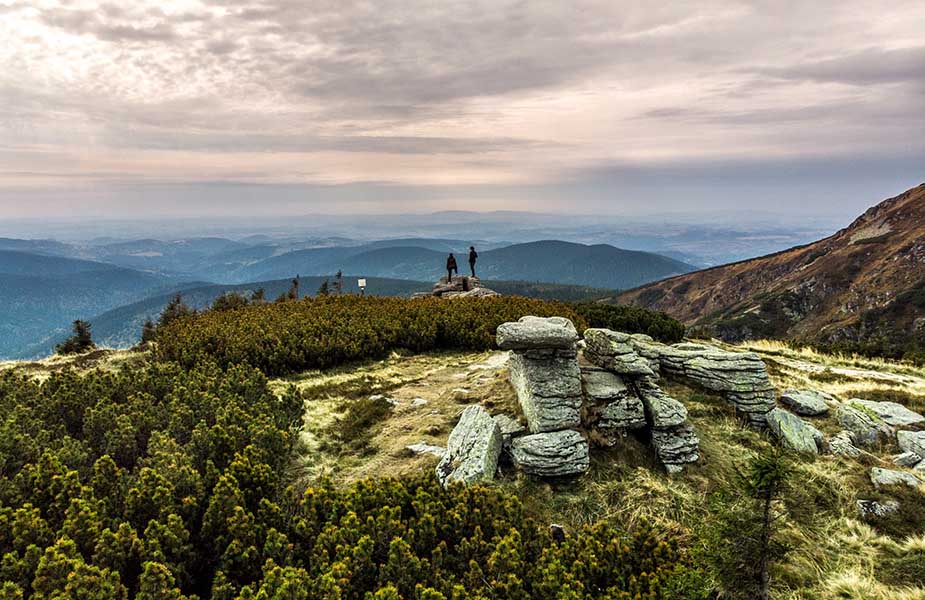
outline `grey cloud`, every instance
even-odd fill
[[[913,83],[919,85],[925,84],[925,46],[898,49],[870,48],[842,56],[820,60],[803,62],[785,67],[765,68],[763,72],[780,78],[842,83],[854,85],[870,85],[894,83]]]

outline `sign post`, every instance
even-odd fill
[[[367,281],[365,278],[361,278],[359,279],[358,280],[358,286],[362,295],[365,295],[365,290],[367,286]]]

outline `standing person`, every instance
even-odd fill
[[[452,276],[455,271],[458,275],[458,269],[456,260],[453,254],[454,253],[450,253],[447,259],[446,265],[448,273],[447,283],[452,283]]]
[[[469,253],[469,260],[468,260],[471,272],[472,277],[476,277],[475,268],[476,261],[478,257],[478,254],[475,249],[474,246],[470,246]]]

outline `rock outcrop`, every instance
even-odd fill
[[[453,276],[450,281],[445,277],[441,278],[434,286],[430,293],[425,293],[415,294],[416,297],[421,297],[434,296],[442,298],[477,297],[496,296],[500,294],[488,288],[483,287],[478,277],[464,276]]]
[[[925,425],[925,416],[915,412],[898,403],[892,402],[881,402],[859,399],[855,399],[848,400],[848,403],[866,409],[876,415],[881,420],[889,426],[900,429],[917,428]]]
[[[494,478],[502,448],[502,436],[501,429],[488,412],[479,405],[468,406],[463,412],[459,421],[449,436],[446,451],[436,469],[438,480],[445,486],[453,482],[471,483],[490,480]]]
[[[812,455],[818,454],[823,441],[823,435],[819,430],[808,424],[795,414],[780,408],[774,408],[767,414],[767,421],[768,429],[784,448],[800,453]]]
[[[620,375],[639,377],[651,377],[655,375],[648,360],[636,353],[631,342],[631,336],[627,334],[604,329],[587,329],[584,334],[585,347],[584,356],[591,363]]]
[[[893,429],[873,412],[861,406],[855,406],[850,403],[844,403],[838,406],[836,415],[839,423],[844,429],[850,432],[853,444],[857,446],[870,447],[885,443],[893,436]]]
[[[561,477],[578,475],[588,470],[590,464],[588,443],[578,431],[572,430],[559,431],[533,434],[514,439],[512,443],[512,455],[515,466],[529,474],[544,477]]]
[[[872,467],[870,474],[870,478],[876,489],[899,485],[905,485],[911,487],[917,487],[923,483],[919,478],[912,474],[907,472],[893,470],[876,467]]]
[[[723,396],[750,425],[762,430],[766,425],[766,414],[775,407],[776,393],[769,379],[765,365],[758,355],[750,352],[732,352],[702,344],[683,343],[670,346],[654,342],[647,336],[628,336],[637,354],[648,359],[650,367],[656,367],[662,374],[682,380]]]
[[[820,416],[828,414],[830,409],[829,404],[836,402],[835,398],[828,394],[813,390],[788,390],[781,394],[780,401],[794,413],[801,416]]]
[[[527,350],[556,349],[574,350],[579,338],[576,328],[570,320],[562,317],[554,317],[544,318],[532,316],[526,316],[515,322],[502,323],[498,328],[496,334],[498,347],[505,350],[523,351]]]
[[[608,438],[612,440],[630,430],[644,428],[647,422],[643,403],[627,386],[620,376],[600,368],[591,366],[583,366],[581,372],[585,401],[586,421],[592,424]]]

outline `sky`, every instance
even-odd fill
[[[492,0],[486,2],[305,0],[148,0],[89,2],[81,0],[0,0],[0,219],[87,216],[127,217],[367,214],[464,210],[526,210],[572,214],[708,213],[714,211],[849,216],[925,180],[925,6],[922,1],[724,1],[675,2]]]

